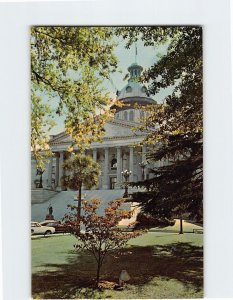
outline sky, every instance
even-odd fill
[[[115,49],[115,54],[118,60],[118,64],[119,72],[111,73],[111,80],[106,79],[103,83],[103,85],[109,93],[110,97],[114,99],[116,96],[116,91],[119,90],[119,91],[127,84],[127,80],[123,80],[125,76],[128,72],[128,68],[131,64],[135,62],[143,67],[143,69],[149,68],[157,62],[160,56],[165,54],[167,49],[167,45],[149,46],[144,46],[142,41],[139,40],[136,44],[134,44],[128,49],[125,48],[126,43],[123,38],[117,38],[118,45]],[[55,116],[54,121],[58,124],[53,127],[49,133],[50,135],[54,135],[64,131],[64,127],[63,123],[64,121],[64,117]],[[154,99],[158,102],[162,102],[164,98],[172,92],[173,88],[169,86],[169,88],[162,90],[157,94],[152,97]],[[136,48],[137,46],[137,54],[136,56]]]
[[[139,41],[135,44],[133,44],[129,50],[125,48],[126,43],[123,38],[118,38],[118,45],[115,50],[115,54],[119,61],[119,69],[121,69],[122,73],[118,72],[111,74],[111,82],[105,81],[106,88],[110,91],[112,96],[114,97],[116,93],[116,90],[120,90],[127,84],[127,80],[123,80],[125,76],[128,72],[128,68],[131,64],[136,62],[144,68],[142,69],[146,69],[150,67],[155,64],[158,60],[159,55],[162,55],[166,53],[167,45],[161,45],[157,47],[151,46],[144,47],[143,42]],[[165,92],[164,94],[164,90],[160,95],[160,93],[153,98],[159,102],[164,99]],[[135,55],[136,51],[137,46],[137,55]]]

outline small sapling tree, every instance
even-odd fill
[[[70,206],[71,212],[64,217],[68,220],[71,226],[71,233],[78,239],[78,243],[75,246],[76,250],[86,250],[93,255],[97,263],[96,278],[96,287],[99,286],[101,268],[106,256],[109,252],[123,248],[129,240],[138,236],[143,232],[141,231],[133,231],[135,232],[123,231],[117,226],[122,219],[131,218],[133,211],[128,211],[123,209],[122,206],[124,199],[115,200],[110,202],[104,212],[104,216],[99,214],[99,209],[101,201],[98,199],[88,200],[83,202],[82,211],[82,215],[80,219],[85,228],[85,232],[79,231],[79,220],[77,220],[77,213],[74,211],[78,208],[74,206]],[[131,222],[128,227],[133,225]]]
[[[81,201],[82,187],[84,184],[86,188],[90,189],[95,186],[98,182],[100,174],[100,168],[98,163],[94,162],[90,156],[80,154],[80,153],[76,154],[72,153],[70,157],[63,163],[66,174],[62,178],[62,185],[71,189],[78,191],[77,200],[78,200],[77,215],[77,220],[80,219],[81,211]]]

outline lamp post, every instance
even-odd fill
[[[142,169],[142,180],[145,180],[145,168],[147,164],[147,161],[143,161],[140,163],[139,164]]]
[[[129,180],[128,182],[129,176],[130,176],[132,172],[127,170],[127,169],[121,172],[121,173],[123,176],[125,180],[124,184],[125,188],[125,192],[124,193],[123,198],[128,198],[128,190]]]

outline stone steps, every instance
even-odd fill
[[[61,191],[47,201],[39,202],[32,202],[32,206],[31,215],[33,221],[44,221],[49,205],[53,206],[53,215],[56,220],[61,220],[64,216],[69,210],[67,209],[67,205],[77,205],[77,192],[73,191]],[[101,199],[102,204],[99,210],[103,213],[105,208],[109,201],[116,199],[122,198],[124,193],[124,189],[119,190],[83,190],[82,193],[83,198],[88,200],[92,199],[97,198]],[[126,204],[126,206],[130,207],[130,204]]]
[[[59,193],[60,192],[49,190],[47,190],[42,188],[39,188],[31,190],[31,203],[33,204],[37,204],[46,202],[53,197]]]

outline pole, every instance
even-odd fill
[[[77,220],[79,225],[78,226],[78,230],[80,233],[80,224],[81,210],[81,199],[82,201],[81,196],[81,187],[80,185],[78,192],[78,203],[77,216]]]
[[[180,230],[179,234],[183,234],[183,223],[182,216],[180,216]]]

